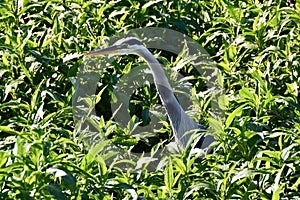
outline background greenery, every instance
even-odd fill
[[[300,4],[292,5],[283,0],[249,1],[188,1],[100,1],[67,0],[21,1],[1,0],[0,5],[0,181],[0,199],[275,199],[300,199],[300,106],[299,102],[300,72]],[[107,166],[87,152],[82,144],[73,136],[72,95],[74,89],[69,78],[75,76],[78,68],[82,62],[82,57],[72,56],[98,48],[104,36],[111,36],[116,33],[140,27],[156,27],[169,28],[186,34],[201,44],[209,53],[221,71],[224,81],[225,93],[228,98],[226,115],[223,125],[216,121],[220,131],[214,154],[208,156],[199,163],[194,163],[195,157],[190,156],[190,149],[180,157],[173,158],[161,171],[152,172],[131,170],[126,172]],[[125,65],[121,62],[111,69],[111,75],[106,75],[103,79],[105,85],[111,86],[118,74],[122,73]],[[110,118],[110,113],[102,124],[105,130],[118,132],[119,128]],[[198,102],[202,113],[209,112],[203,105],[209,98],[205,97]],[[109,86],[102,98],[102,103],[109,102]],[[125,57],[121,59],[125,64],[135,61]],[[205,121],[211,119],[205,114]]]

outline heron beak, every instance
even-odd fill
[[[100,49],[86,53],[83,55],[88,57],[92,56],[103,55],[115,53],[119,48],[118,47],[120,46],[116,45],[115,45],[102,49]]]

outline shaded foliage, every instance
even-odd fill
[[[60,2],[52,0],[36,1],[13,1],[5,0],[0,2],[0,174],[0,199],[41,199],[45,198],[64,199],[204,199],[299,199],[300,169],[300,103],[300,75],[300,2],[293,5],[286,1],[228,1],[224,0],[208,1],[91,1],[69,0]],[[73,135],[74,125],[72,113],[72,99],[73,87],[69,77],[75,77],[82,60],[77,54],[97,48],[105,37],[138,27],[158,27],[169,28],[186,34],[201,44],[210,54],[222,73],[226,97],[225,101],[226,115],[224,122],[215,121],[216,127],[219,123],[219,135],[214,154],[208,155],[200,163],[195,163],[196,157],[191,149],[167,161],[161,171],[152,172],[131,170],[124,172],[106,165],[101,157],[93,157]],[[102,119],[102,130],[108,135],[112,133],[124,137],[124,131],[113,122],[108,107],[113,87],[118,77],[124,73],[136,61],[136,57],[121,58],[107,73],[101,75],[100,81],[105,89],[97,109]],[[139,102],[136,113],[141,112],[159,101],[155,92],[151,87],[142,87],[133,99]],[[202,113],[197,120],[205,122],[215,120],[208,115],[209,109],[204,106],[209,100],[208,96],[197,100]],[[170,128],[167,121],[161,133],[171,135]],[[172,55],[167,55],[160,60],[172,65]]]

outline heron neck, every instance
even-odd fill
[[[165,108],[170,121],[174,132],[177,137],[176,139],[184,148],[187,144],[188,136],[183,136],[187,130],[188,131],[198,128],[198,124],[193,120],[186,114],[181,106],[178,102],[174,94],[167,78],[161,65],[157,60],[150,52],[149,50],[145,48],[137,54],[144,58],[151,69],[153,76],[155,85],[158,92],[161,100]]]

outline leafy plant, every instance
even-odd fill
[[[119,1],[90,1],[68,0],[60,2],[52,0],[32,1],[17,0],[13,1],[3,0],[0,4],[0,185],[0,199],[275,199],[299,199],[300,169],[300,106],[299,102],[300,96],[300,1],[294,5],[285,0],[251,1],[229,1],[225,0],[205,1]],[[218,134],[218,140],[214,148],[214,153],[204,156],[202,151],[191,146],[181,153],[177,153],[162,161],[160,168],[155,171],[140,170],[146,168],[147,162],[140,168],[123,171],[113,164],[105,165],[105,156],[99,154],[101,147],[107,144],[99,142],[95,148],[87,149],[84,143],[76,136],[72,108],[72,95],[76,89],[72,84],[83,61],[81,54],[96,48],[109,36],[138,27],[160,27],[172,29],[188,35],[204,47],[209,53],[221,72],[225,95],[218,100],[227,111],[223,121],[210,116],[211,93],[205,91],[204,82],[188,63],[180,68],[182,74],[197,77],[190,81],[193,85],[191,93],[196,97],[194,102],[202,113],[192,116],[203,124],[212,124],[214,129]],[[113,120],[113,114],[110,110],[110,102],[113,97],[113,89],[119,78],[133,69],[136,62],[141,62],[134,56],[119,58],[100,75],[99,86],[94,97],[97,101],[96,109],[99,119],[98,131],[116,144],[124,147],[124,151],[132,149],[139,141],[129,135],[140,123],[148,124],[149,120],[148,109],[160,102],[153,86],[141,86],[131,98],[131,120],[125,130]],[[153,137],[153,133],[138,133],[139,139],[145,140],[143,144],[151,144],[146,148],[155,152],[159,142],[165,143],[172,138],[172,132],[167,120],[162,120],[163,127],[158,136]],[[160,61],[173,69],[180,62],[181,57],[162,52],[154,52]]]

